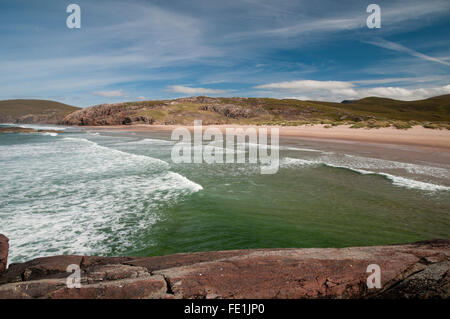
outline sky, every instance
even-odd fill
[[[446,0],[369,0],[312,0],[147,0],[122,1],[108,0],[39,0],[0,0],[0,100],[21,98],[48,99],[82,107],[105,103],[159,99],[169,99],[196,95],[288,98],[333,101],[375,96],[406,100],[412,100],[450,93],[450,1]],[[81,28],[68,29],[66,7],[73,2],[81,7]],[[365,11],[371,2],[381,7],[381,28],[368,29],[366,21],[370,14]]]

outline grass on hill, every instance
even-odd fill
[[[36,115],[43,114],[50,112],[54,113],[58,116],[63,118],[65,116],[79,109],[79,108],[65,104],[54,101],[46,100],[38,100],[19,99],[15,100],[6,100],[0,101],[0,119],[5,119],[9,117],[15,119],[25,115],[32,114]]]

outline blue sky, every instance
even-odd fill
[[[243,0],[188,0],[118,1],[88,0],[52,1],[0,0],[0,99],[28,98],[51,99],[82,107],[103,103],[149,99],[164,99],[199,95],[292,98],[337,101],[372,96],[379,96],[410,100],[450,93],[450,0],[369,1]],[[71,2],[81,6],[81,29],[67,29],[66,24],[66,8]],[[376,2],[381,8],[381,29],[369,29],[366,24],[367,6]]]

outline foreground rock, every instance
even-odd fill
[[[8,238],[1,234],[0,235],[0,274],[6,270],[8,253],[9,249],[9,245],[8,242],[9,242]]]
[[[11,264],[7,271],[0,276],[0,298],[449,298],[450,286],[450,240],[436,240],[405,245],[367,247],[306,249],[265,249],[179,254],[157,257],[134,258],[130,257],[112,257],[60,256],[40,258],[21,264]],[[368,289],[366,282],[369,275],[366,271],[369,264],[378,264],[381,270],[381,289]],[[81,288],[68,288],[66,284],[67,276],[66,267],[73,263],[81,268]]]

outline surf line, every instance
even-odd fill
[[[171,153],[171,158],[174,163],[197,163],[218,164],[245,163],[260,164],[260,168],[261,174],[276,174],[279,168],[279,128],[270,128],[270,135],[267,128],[262,127],[257,129],[252,127],[244,129],[242,128],[225,128],[225,135],[219,127],[209,127],[203,129],[202,120],[195,120],[193,128],[193,137],[189,128],[183,127],[174,128],[171,135],[171,140],[178,141],[173,147]],[[270,144],[268,144],[268,134],[270,137]],[[210,142],[205,145],[204,142]]]

